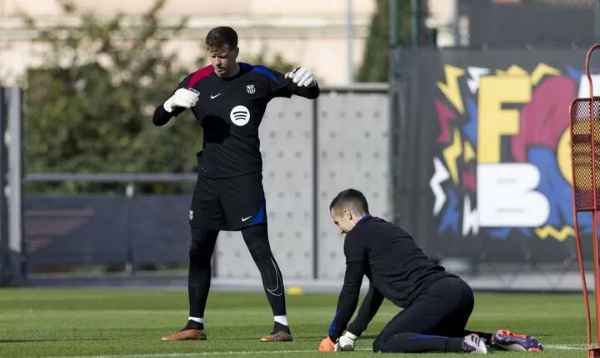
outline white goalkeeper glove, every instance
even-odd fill
[[[355,342],[358,337],[347,330],[343,335],[339,337],[337,342],[335,346],[335,351],[353,351]]]
[[[182,107],[187,109],[193,107],[197,102],[199,97],[199,93],[193,90],[182,88],[178,88],[175,92],[171,97],[164,102],[163,106],[165,110],[169,113],[173,111],[174,107]]]
[[[288,78],[299,87],[309,87],[315,85],[316,81],[311,71],[302,67],[298,67],[292,71],[285,74],[285,78]]]

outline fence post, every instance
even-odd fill
[[[134,247],[133,236],[131,232],[131,207],[133,198],[135,195],[135,182],[129,182],[126,186],[127,208],[126,226],[127,234],[127,260],[125,270],[127,272],[133,277],[136,273],[135,256]]]
[[[0,89],[0,255],[0,284],[16,284],[24,279],[24,268],[22,211],[22,91],[19,87]]]
[[[5,138],[7,123],[6,103],[5,94],[5,89],[0,86],[0,284],[4,283],[8,274],[9,253],[8,248],[8,218],[7,193],[8,186],[7,182],[8,168],[7,147],[5,142]]]

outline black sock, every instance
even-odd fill
[[[274,326],[273,331],[274,333],[277,332],[283,331],[287,333],[291,333],[290,332],[289,326],[285,325],[282,324],[278,322],[274,322]]]

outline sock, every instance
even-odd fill
[[[280,315],[278,316],[274,316],[274,321],[281,324],[281,325],[288,326],[289,324],[288,325],[287,315]]]

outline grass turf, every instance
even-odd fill
[[[117,289],[12,289],[0,289],[0,357],[167,357],[331,357],[331,353],[317,353],[316,348],[321,338],[326,334],[329,321],[333,315],[337,296],[328,294],[308,294],[288,297],[288,310],[295,341],[290,343],[260,343],[256,338],[269,332],[272,327],[272,318],[264,295],[257,293],[211,293],[206,311],[208,341],[180,342],[161,342],[159,337],[178,329],[184,324],[187,316],[187,299],[185,291],[146,289],[133,290]],[[544,357],[584,357],[585,323],[581,296],[577,294],[505,294],[478,293],[475,308],[468,329],[490,331],[500,328],[508,328],[537,336],[546,346]],[[373,338],[397,311],[393,305],[386,303],[359,341],[356,352],[340,353],[352,357],[374,356],[370,349]],[[402,357],[453,357],[459,354],[403,354]],[[501,352],[493,351],[494,355],[509,357],[531,356],[532,353]]]

